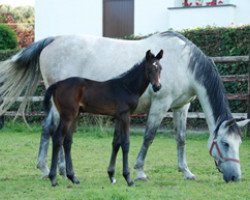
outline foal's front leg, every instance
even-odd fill
[[[108,169],[108,173],[111,183],[114,184],[116,183],[116,180],[114,176],[115,172],[116,159],[117,155],[118,152],[121,144],[121,136],[119,131],[120,129],[120,121],[116,120],[115,127],[114,136],[113,134],[112,151],[110,161]]]
[[[130,122],[129,113],[122,115],[120,122],[121,124],[120,128],[121,138],[121,145],[123,156],[123,175],[125,179],[127,182],[128,186],[130,186],[134,185],[134,183],[130,176],[129,166],[128,161],[128,156],[130,144],[129,132],[129,128]]]

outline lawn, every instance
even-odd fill
[[[6,127],[0,131],[0,199],[23,199],[28,200],[41,199],[45,200],[50,199],[65,199],[69,200],[86,199],[124,200],[131,199],[140,200],[167,199],[182,200],[209,199],[213,200],[234,199],[250,199],[250,140],[244,140],[240,150],[242,173],[242,180],[237,183],[224,183],[222,176],[216,169],[213,160],[209,155],[207,147],[207,143],[208,133],[200,134],[189,132],[187,142],[187,157],[190,169],[198,178],[194,181],[184,180],[182,173],[178,172],[177,167],[176,145],[174,137],[170,132],[161,131],[157,136],[148,153],[145,166],[146,173],[151,179],[146,182],[136,182],[135,187],[127,187],[126,183],[122,176],[121,162],[121,151],[119,154],[117,161],[116,177],[117,181],[116,185],[111,185],[106,172],[111,152],[112,132],[103,129],[95,128],[88,128],[80,127],[75,135],[72,153],[75,171],[81,183],[80,185],[72,185],[70,181],[58,176],[58,180],[59,186],[52,188],[49,180],[42,178],[40,171],[36,167],[36,161],[40,138],[41,129],[40,125],[33,125],[31,130],[27,129],[23,123],[8,123]],[[132,131],[131,136],[131,145],[129,159],[132,177],[136,176],[133,166],[142,141],[142,131]],[[49,162],[51,155],[51,147],[49,151]]]

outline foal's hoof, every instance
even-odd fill
[[[135,181],[130,180],[132,181],[127,182],[128,186],[131,187],[135,185],[134,182]]]
[[[57,181],[56,176],[49,174],[49,176],[48,176],[51,182],[53,188],[54,187],[58,185]]]
[[[112,185],[116,184],[116,179],[113,177],[111,178],[110,179]]]
[[[52,187],[54,187],[58,186],[57,180],[56,182],[52,182]]]
[[[80,182],[76,176],[68,176],[68,177],[71,181],[73,184],[80,184]]]
[[[55,179],[51,179],[51,183],[52,187],[54,187],[58,186],[57,180]]]
[[[75,184],[80,184],[80,181],[75,177],[73,181],[71,181]]]

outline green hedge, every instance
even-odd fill
[[[236,28],[216,28],[210,27],[202,29],[186,30],[181,33],[199,47],[206,55],[211,56],[230,56],[249,55],[250,47],[250,25]],[[241,74],[246,74],[247,72],[248,63],[242,62],[239,62],[231,64],[217,64],[218,72],[219,70],[220,75]],[[227,92],[232,94],[237,93],[247,93],[247,82],[237,82],[235,83],[224,83]],[[247,112],[247,105],[246,101],[233,100],[229,102],[232,112]],[[201,110],[199,105],[196,100],[192,105],[190,111],[199,111]]]
[[[250,25],[248,26],[244,26],[236,28],[216,28],[210,27],[202,29],[184,30],[186,31],[180,32],[184,35],[204,51],[205,54],[209,56],[232,56],[247,55],[249,54],[250,42]]]
[[[17,37],[16,33],[12,28],[5,24],[0,24],[0,50],[14,49],[17,48],[18,44],[17,41]]]
[[[15,54],[19,51],[21,50],[19,49],[14,49],[12,50],[0,50],[0,61],[2,61],[6,60]]]

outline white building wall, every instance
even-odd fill
[[[102,0],[40,0],[36,0],[35,5],[35,39],[38,40],[50,36],[60,35],[67,34],[86,34],[97,35],[102,36],[102,23],[103,19],[102,12],[103,7]]]
[[[170,7],[174,6],[174,1],[164,0],[134,0],[134,34],[137,35],[145,35],[156,32],[160,32],[165,31],[168,29],[169,25],[169,17],[167,8]]]
[[[221,27],[235,25],[235,13],[236,7],[232,5],[233,6],[223,6],[209,7],[211,6],[197,7],[183,8],[173,9],[169,10],[170,13],[169,22],[170,20],[169,27],[175,30],[190,29],[200,27],[214,26]]]
[[[134,35],[147,35],[152,33],[165,31],[171,28],[175,30],[180,30],[189,28],[205,27],[209,25],[214,26],[229,26],[233,25],[238,26],[246,24],[250,24],[250,16],[249,12],[250,4],[250,0],[224,0],[225,3],[234,4],[237,6],[222,6],[194,8],[183,8],[182,4],[183,0],[134,0]],[[103,34],[103,0],[35,0],[35,39],[38,40],[50,36],[69,34],[88,34],[102,36]],[[179,9],[167,9],[173,7],[182,7]],[[210,0],[203,0],[203,6],[205,2]],[[189,0],[190,2],[195,0]]]
[[[236,5],[235,20],[236,24],[234,24],[240,26],[246,24],[250,24],[250,0],[231,0],[230,2]]]

